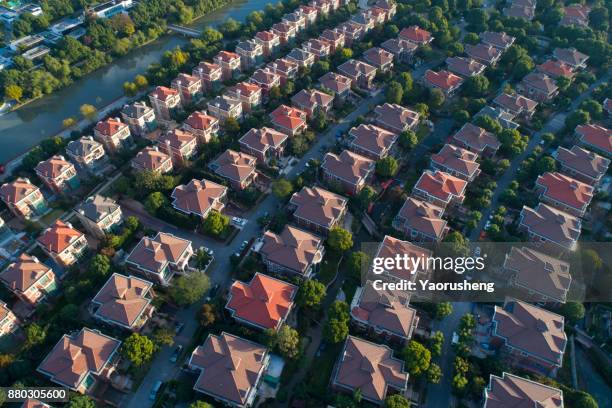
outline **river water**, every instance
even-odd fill
[[[0,116],[0,163],[4,163],[34,146],[43,139],[57,134],[61,129],[63,119],[73,116],[79,117],[79,108],[83,103],[91,104],[99,108],[107,105],[123,95],[123,82],[133,80],[134,76],[145,71],[149,64],[160,60],[164,52],[186,43],[189,39],[176,35],[167,35],[151,43],[135,50],[126,56],[72,84],[65,88],[22,107],[14,112]],[[230,17],[241,22],[253,11],[262,10],[266,4],[277,2],[269,0],[237,0],[231,4],[205,16],[192,23],[190,27],[202,29],[206,26],[216,26]]]

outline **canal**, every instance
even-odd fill
[[[123,82],[133,80],[134,76],[145,71],[149,64],[160,60],[164,52],[186,43],[189,39],[176,35],[166,35],[151,43],[133,51],[125,57],[117,59],[113,63],[54,93],[24,106],[16,111],[0,116],[0,163],[4,163],[34,146],[43,139],[57,134],[61,129],[63,119],[79,115],[79,107],[83,104],[91,104],[99,108],[107,105],[123,95]],[[206,26],[216,26],[230,17],[241,22],[252,12],[263,9],[267,3],[275,3],[275,0],[237,0],[231,4],[205,16],[189,25],[194,28],[202,29]]]

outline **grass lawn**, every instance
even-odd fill
[[[45,226],[49,226],[65,212],[65,210],[61,209],[57,208],[59,209],[54,209],[42,217],[41,217],[39,221]]]

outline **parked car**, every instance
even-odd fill
[[[237,217],[232,217],[231,222],[235,227],[242,229],[247,223],[247,221],[248,220]]]
[[[161,387],[162,383],[162,381],[161,380],[157,380],[154,384],[150,392],[149,397],[150,400],[153,401],[157,398],[157,395]]]
[[[176,363],[180,354],[182,353],[183,347],[182,345],[178,345],[173,352],[170,358],[170,360],[172,363]]]

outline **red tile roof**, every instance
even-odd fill
[[[45,178],[54,179],[59,176],[66,171],[70,169],[74,169],[74,165],[66,160],[63,156],[59,155],[55,155],[44,161],[42,161],[36,166],[35,170],[38,175]]]
[[[305,125],[306,123],[306,113],[302,110],[285,105],[281,105],[270,114],[271,119],[273,123],[286,129],[295,130]]]
[[[462,198],[463,196],[467,185],[466,181],[453,176],[447,173],[440,171],[431,172],[430,170],[426,170],[421,176],[417,182],[414,188],[418,190],[422,191],[447,203],[454,197]]]
[[[131,328],[149,305],[152,299],[145,297],[154,284],[153,283],[136,277],[114,273],[91,301],[98,306],[95,315],[105,320],[110,321],[127,328]]]
[[[578,210],[583,210],[588,206],[593,197],[594,190],[593,187],[558,172],[548,172],[539,176],[536,181],[536,185],[545,189],[544,196]]]
[[[576,132],[580,137],[581,142],[599,149],[603,152],[609,155],[612,155],[612,130],[606,128],[602,126],[593,124],[586,125],[581,125],[576,127]]]
[[[443,70],[436,72],[429,70],[425,74],[425,80],[430,84],[437,87],[442,89],[447,92],[448,92],[458,87],[462,84],[463,80],[462,78],[448,71]]]
[[[54,224],[43,232],[37,239],[38,243],[44,247],[49,251],[53,253],[60,253],[70,246],[73,242],[83,236],[84,234],[73,228],[71,224],[68,224],[58,219]]]
[[[562,77],[569,78],[573,77],[573,72],[572,68],[568,65],[562,62],[555,60],[547,60],[547,61],[537,66],[538,70],[554,78]]]
[[[444,212],[442,208],[424,201],[417,199],[413,197],[409,197],[400,210],[397,216],[401,221],[401,229],[412,229],[426,235],[437,239],[441,239],[447,224],[446,220],[441,218]]]
[[[259,251],[267,260],[301,274],[306,274],[309,267],[314,263],[320,262],[322,241],[319,237],[309,232],[287,225],[280,234],[276,234],[271,231],[266,231],[263,237],[263,245]]]
[[[191,128],[199,130],[206,130],[210,128],[216,122],[218,122],[218,119],[212,116],[200,111],[195,111],[185,120],[185,124],[189,125]]]
[[[248,154],[241,152],[237,152],[228,148],[227,150],[217,157],[212,164],[216,167],[215,172],[223,177],[225,177],[238,182],[241,182],[249,177],[255,170],[256,158]]]
[[[501,144],[493,134],[481,128],[470,123],[467,123],[452,137],[456,140],[476,151],[481,152],[488,147],[494,150],[498,150]]]
[[[171,160],[169,155],[165,153],[160,151],[157,147],[148,146],[141,150],[133,160],[133,163],[140,168],[151,171],[155,171],[162,167],[167,161]]]
[[[564,247],[573,248],[581,232],[581,221],[576,217],[542,203],[541,203],[534,209],[524,206],[521,212],[521,225],[528,229],[528,231]]]
[[[430,32],[421,28],[417,26],[412,26],[405,28],[399,33],[399,37],[403,39],[417,43],[426,43],[432,40],[432,36]]]
[[[223,50],[222,50],[215,56],[215,60],[219,60],[228,63],[234,60],[239,59],[240,59],[240,55],[236,53]]]
[[[158,86],[154,91],[152,91],[150,95],[157,99],[162,101],[166,101],[169,97],[178,95],[178,91],[172,88],[170,88],[162,86]]]
[[[27,196],[35,191],[39,190],[39,188],[30,182],[29,179],[20,177],[9,183],[3,184],[0,188],[0,195],[4,201],[13,204],[17,203]]]
[[[107,119],[100,121],[96,124],[95,130],[106,136],[111,136],[115,134],[129,125],[123,123],[117,118],[107,118]]]
[[[173,191],[171,196],[173,206],[180,211],[190,214],[195,214],[202,217],[207,216],[212,207],[227,193],[227,187],[205,179],[200,180],[192,179],[188,184],[177,186]]]
[[[464,175],[470,179],[479,169],[479,163],[476,161],[478,157],[477,154],[451,144],[445,144],[438,153],[431,156],[432,161],[440,165],[453,170]]]
[[[283,133],[267,127],[264,127],[260,129],[251,129],[239,139],[239,143],[248,146],[249,148],[263,153],[269,148],[278,148],[287,140],[288,136]]]
[[[5,286],[14,291],[25,292],[38,282],[38,281],[52,269],[48,266],[41,263],[38,259],[27,254],[23,253],[17,258],[16,262],[9,264],[7,268],[0,273],[0,280]]]
[[[569,150],[562,147],[559,147],[556,153],[556,158],[562,165],[589,177],[593,179],[598,180],[605,175],[610,164],[610,160],[576,145]]]
[[[322,165],[321,164],[322,169],[331,175],[338,177],[351,184],[357,185],[370,174],[374,167],[374,161],[365,157],[349,151],[348,150],[344,150],[338,155],[328,152],[324,157]]]

